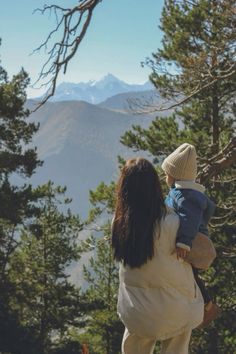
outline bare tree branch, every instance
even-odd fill
[[[129,106],[132,111],[135,111],[136,114],[151,114],[159,112],[161,112],[173,109],[178,107],[185,103],[186,103],[191,99],[193,98],[206,89],[211,87],[217,82],[223,80],[228,79],[236,75],[236,63],[234,63],[234,65],[230,67],[230,69],[226,71],[221,75],[213,77],[211,77],[211,80],[204,85],[197,84],[196,88],[188,95],[178,100],[174,103],[170,103],[170,101],[169,100],[158,105],[154,105],[149,101],[148,100],[145,102],[139,99],[132,99],[127,102],[129,102]],[[183,93],[181,96],[183,97]]]
[[[224,148],[224,149],[210,159],[207,164],[203,165],[200,173],[198,177],[200,181],[200,183],[204,184],[210,179],[214,176],[216,176],[225,169],[229,168],[230,167],[236,163],[236,137],[234,137]]]
[[[80,44],[84,37],[90,24],[95,7],[103,0],[78,0],[78,5],[72,8],[66,8],[56,5],[45,5],[43,9],[36,9],[35,12],[39,12],[43,14],[47,12],[54,13],[56,20],[56,26],[49,34],[44,43],[43,43],[33,52],[37,52],[43,49],[47,50],[53,37],[61,31],[61,39],[54,42],[48,52],[48,58],[43,67],[35,84],[40,82],[42,87],[49,87],[44,98],[36,109],[43,105],[48,99],[54,95],[59,74],[62,72],[65,73],[69,63],[76,53]],[[139,114],[155,113],[175,108],[185,103],[203,91],[213,86],[216,82],[231,78],[236,75],[236,67],[235,62],[229,67],[225,66],[221,67],[221,63],[216,63],[216,67],[209,66],[208,58],[204,55],[194,58],[186,58],[188,70],[197,66],[205,72],[204,77],[201,76],[194,78],[192,91],[188,94],[184,94],[183,91],[174,93],[175,102],[168,101],[158,104],[151,102],[141,102],[141,100],[134,100],[128,103],[132,110]],[[225,33],[226,38],[225,43],[228,43],[228,52],[230,49],[230,43],[232,42],[231,52],[235,52],[234,45],[235,47],[234,36],[231,39],[232,33]],[[159,68],[166,76],[176,76],[169,71],[160,62],[161,68]],[[221,54],[224,49],[221,45],[215,48],[215,53]],[[232,17],[235,13],[235,9],[231,8],[228,10]],[[188,1],[189,5],[194,6],[198,4],[193,1]]]
[[[51,31],[46,39],[34,52],[38,52],[43,48],[47,50],[51,40],[54,35],[62,31],[61,38],[58,42],[57,40],[48,51],[48,58],[42,68],[38,78],[34,84],[41,83],[40,87],[49,86],[45,96],[35,110],[42,106],[48,99],[54,95],[58,77],[61,72],[66,73],[67,67],[68,64],[75,54],[86,33],[91,21],[95,7],[103,0],[79,0],[78,5],[72,8],[65,8],[55,5],[45,5],[43,9],[38,9],[34,10],[43,14],[49,11],[50,13],[53,11],[56,18],[56,27]],[[46,78],[47,82],[43,82]]]

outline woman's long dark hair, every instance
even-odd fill
[[[128,265],[133,268],[142,266],[147,260],[152,258],[154,254],[154,230],[157,225],[165,214],[166,209],[160,183],[159,178],[155,169],[151,163],[145,159],[141,158],[136,158],[128,160],[122,170],[117,186],[117,194],[115,214],[112,229],[112,246],[115,260],[119,261],[123,261],[124,265]]]

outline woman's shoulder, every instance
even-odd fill
[[[172,239],[176,237],[177,231],[179,227],[179,218],[178,216],[173,209],[169,208],[167,208],[167,211],[165,215],[162,219],[159,225],[158,224],[157,233],[160,237],[161,236],[159,240],[164,238],[165,239],[167,238],[165,237]]]
[[[162,220],[162,223],[166,225],[175,226],[175,225],[179,226],[179,217],[174,210],[174,209],[167,207],[167,211],[165,215]]]

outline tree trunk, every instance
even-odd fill
[[[46,352],[47,332],[47,318],[46,320],[47,314],[47,307],[48,307],[46,291],[47,289],[47,276],[46,271],[47,271],[46,267],[47,259],[47,235],[45,231],[43,233],[43,260],[44,264],[43,285],[43,290],[42,299],[43,307],[41,315],[41,326],[40,330],[41,344],[41,349],[42,353],[40,354],[45,354]]]
[[[219,151],[219,137],[220,133],[219,124],[219,102],[217,88],[218,84],[216,83],[215,83],[212,89],[212,151],[213,155],[217,154]]]

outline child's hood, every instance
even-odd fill
[[[195,182],[196,181],[176,181],[175,183],[175,187],[178,189],[190,189],[195,190],[199,192],[203,193],[205,192],[205,188],[204,186],[200,184]]]

